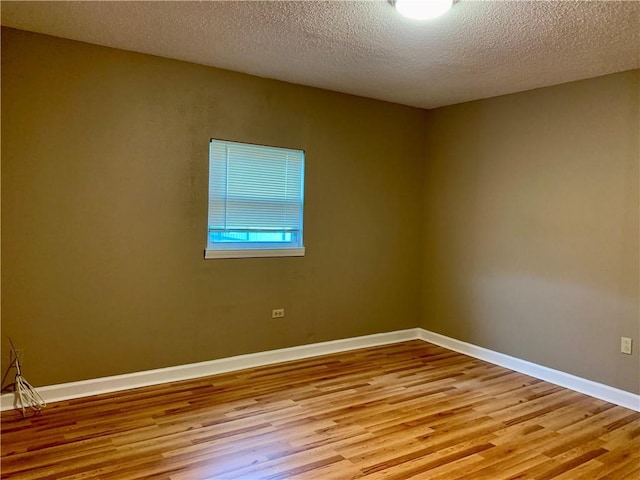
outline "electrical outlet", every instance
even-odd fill
[[[285,312],[284,308],[281,308],[277,309],[273,309],[272,312],[272,318],[282,318],[285,316]]]
[[[621,345],[620,349],[621,353],[628,354],[632,354],[632,339],[628,337],[621,337]]]

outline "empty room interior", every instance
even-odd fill
[[[1,253],[2,439],[1,478],[32,479],[521,479],[637,479],[640,471],[640,2],[574,1],[445,1],[440,11],[437,1],[333,1],[1,2]]]

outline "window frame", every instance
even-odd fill
[[[305,256],[306,251],[303,241],[304,217],[304,195],[306,150],[268,145],[215,138],[211,138],[209,142],[209,172],[207,178],[208,190],[207,195],[208,200],[207,219],[207,242],[203,259],[235,258],[295,257]],[[300,210],[299,231],[293,233],[300,239],[296,242],[288,242],[284,244],[277,242],[238,241],[240,242],[211,242],[211,219],[209,207],[211,202],[212,168],[212,149],[215,141],[227,144],[237,144],[242,146],[261,147],[272,149],[288,150],[293,151],[301,155],[300,176]],[[233,229],[240,232],[240,229]]]

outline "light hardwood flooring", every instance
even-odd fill
[[[338,480],[360,478],[374,479],[487,480],[640,479],[640,413],[629,410],[420,341],[412,341],[246,370],[222,375],[58,403],[48,406],[41,414],[23,419],[16,410],[2,414],[2,478],[43,479],[301,479]]]

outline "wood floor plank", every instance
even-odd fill
[[[40,414],[23,419],[17,411],[2,413],[1,479],[109,480],[300,479],[305,480],[392,479],[464,480],[640,480],[640,414],[536,379],[417,340],[256,368],[214,376],[51,404]]]

